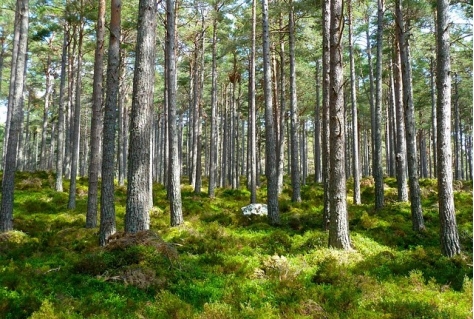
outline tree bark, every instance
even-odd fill
[[[50,104],[53,87],[53,84],[51,70],[51,55],[49,54],[47,58],[46,66],[44,66],[45,84],[44,104],[43,115],[43,120],[41,134],[40,169],[45,171],[47,168],[48,157],[47,150],[47,146],[46,137],[48,129],[48,119],[50,111]],[[51,41],[50,43],[50,50],[51,48]]]
[[[290,99],[291,107],[290,105],[291,123],[291,168],[292,198],[292,202],[301,202],[301,195],[299,157],[298,126],[299,125],[298,116],[297,96],[296,87],[296,75],[295,40],[294,6],[292,0],[290,0],[289,25],[289,39],[290,61]]]
[[[382,121],[382,66],[383,34],[384,0],[378,0],[377,41],[377,56],[375,80],[376,83],[374,112],[373,115],[374,120],[373,133],[374,137],[373,170],[373,175],[375,182],[375,209],[378,210],[384,206],[384,187],[382,161],[382,131],[381,133]]]
[[[436,95],[435,72],[435,67],[434,58],[430,56],[430,84],[431,106],[431,131],[432,141],[433,157],[432,155],[433,161],[433,166],[434,178],[438,177],[437,176],[437,130],[436,107]]]
[[[16,7],[13,40],[11,65],[10,72],[10,76],[9,97],[15,97],[15,88],[14,84],[16,80],[15,77],[18,73],[16,64],[17,62],[19,53],[18,53],[21,34],[22,18],[24,17],[20,16],[23,8],[21,6],[23,2],[19,0],[16,1]],[[10,132],[10,127],[12,120],[12,114],[14,110],[12,103],[14,102],[14,98],[9,98],[7,106],[7,113],[5,127],[5,131],[3,142],[3,147],[2,162],[4,170],[6,169],[6,153],[8,149],[8,144]]]
[[[280,223],[280,219],[278,197],[278,178],[276,154],[276,145],[275,130],[273,114],[272,76],[271,75],[270,40],[268,17],[268,0],[262,0],[262,16],[263,38],[263,54],[264,76],[265,117],[265,130],[266,138],[265,149],[267,185],[267,197],[268,217],[270,224],[276,225]]]
[[[256,110],[255,77],[256,39],[256,0],[252,0],[252,13],[251,50],[250,73],[250,119],[249,123],[250,131],[249,137],[250,151],[250,189],[251,195],[250,202],[255,204],[257,200],[256,196],[257,176],[257,157],[256,150],[257,152],[256,137]]]
[[[462,140],[461,136],[460,119],[459,104],[458,81],[458,76],[455,71],[453,75],[454,85],[454,96],[453,100],[454,110],[454,133],[453,131],[454,139],[454,180],[462,180],[462,166],[460,160],[462,156],[461,140]]]
[[[24,89],[25,79],[24,74],[26,59],[28,36],[29,10],[29,4],[28,0],[18,0],[17,5],[17,14],[15,20],[15,24],[19,34],[18,41],[14,41],[13,45],[17,48],[16,56],[12,56],[12,65],[11,72],[16,74],[13,75],[14,81],[10,85],[14,87],[10,89],[9,100],[12,100],[9,105],[11,117],[5,156],[5,163],[2,182],[2,194],[0,210],[0,232],[4,232],[13,230],[14,185],[17,157],[17,147],[21,128],[22,112],[22,98]]]
[[[353,192],[353,200],[354,204],[361,204],[360,187],[360,175],[359,152],[359,142],[357,105],[356,79],[354,58],[353,41],[352,9],[352,1],[349,0],[348,5],[349,40],[350,67],[351,89],[351,97],[352,119],[352,138],[353,176],[354,181]]]
[[[321,109],[320,92],[321,88],[320,81],[320,66],[319,64],[320,60],[316,59],[315,75],[316,89],[316,105],[314,117],[314,125],[315,129],[314,138],[314,155],[315,177],[315,182],[319,184],[322,180],[321,155]]]
[[[63,172],[65,145],[65,103],[66,75],[66,66],[69,41],[68,35],[70,35],[65,24],[64,31],[63,44],[61,58],[61,64],[60,87],[59,95],[58,116],[58,125],[57,148],[56,168],[55,189],[59,192],[63,192]]]
[[[106,94],[104,114],[102,154],[103,154],[102,164],[101,201],[99,244],[103,246],[107,243],[108,239],[116,230],[114,195],[114,179],[115,167],[114,163],[115,153],[115,129],[117,121],[117,110],[119,106],[120,68],[121,13],[121,0],[111,0],[111,14],[109,40],[108,59],[106,86]]]
[[[149,229],[150,218],[149,211],[151,209],[149,177],[151,173],[150,166],[150,140],[155,69],[155,47],[157,11],[155,0],[140,0],[139,4],[135,66],[133,86],[131,116],[130,123],[130,137],[128,167],[128,180],[125,222],[125,232],[134,233]]]
[[[279,22],[280,29],[279,42],[280,49],[279,53],[280,57],[279,70],[277,70],[275,53],[273,54],[274,68],[274,91],[275,101],[274,105],[275,113],[275,135],[277,146],[277,158],[278,164],[277,168],[278,176],[278,194],[281,194],[283,190],[283,179],[285,172],[284,170],[285,154],[286,109],[286,80],[285,71],[286,67],[285,44],[285,35],[284,31],[285,27],[283,19],[283,15],[281,12]],[[291,167],[291,145],[288,146],[288,167],[287,172],[289,172]],[[276,99],[277,93],[279,93],[279,97]],[[290,144],[290,138],[288,138],[289,144]],[[279,78],[279,84],[277,81]]]
[[[374,94],[375,96],[374,79],[373,65],[372,58],[372,48],[370,40],[370,14],[371,13],[367,12],[366,17],[367,28],[366,29],[366,39],[367,45],[366,47],[368,63],[369,73],[369,99],[371,122],[371,132],[370,147],[369,158],[371,158],[371,163],[372,165],[371,170],[373,175],[375,165],[374,164],[374,157],[375,149],[374,151],[375,139],[375,109]]]
[[[170,202],[170,222],[171,226],[178,226],[184,222],[183,217],[180,184],[180,171],[178,145],[177,133],[176,112],[176,58],[175,47],[176,41],[175,36],[176,32],[175,25],[175,0],[166,0],[167,12],[167,23],[166,27],[167,33],[166,41],[167,59],[167,68],[168,108],[168,127],[169,149],[169,176],[168,195]]]
[[[351,250],[351,245],[349,235],[348,219],[346,203],[346,186],[345,163],[345,138],[343,130],[345,125],[344,110],[343,71],[342,50],[341,46],[343,18],[342,0],[331,0],[330,57],[330,133],[330,193],[329,193],[331,212],[330,216],[329,237],[329,247],[338,248],[346,250]]]
[[[93,228],[97,226],[98,194],[98,185],[100,161],[100,151],[102,139],[102,114],[103,92],[102,84],[103,80],[103,60],[104,48],[105,26],[105,10],[106,4],[105,0],[99,0],[98,17],[96,28],[96,44],[94,64],[94,76],[93,81],[91,126],[90,139],[90,148],[89,177],[88,198],[86,220],[86,228]],[[115,154],[111,155],[113,159]]]
[[[408,173],[409,180],[412,223],[413,230],[418,232],[425,230],[424,222],[422,213],[417,158],[416,141],[415,122],[413,98],[411,62],[409,44],[406,34],[402,12],[401,0],[396,0],[396,16],[398,28],[397,33],[400,49],[402,78],[403,84],[403,104],[404,108],[406,136]]]
[[[69,193],[68,209],[76,209],[76,199],[77,179],[76,181],[79,160],[80,138],[81,105],[81,89],[82,77],[81,73],[82,69],[82,51],[84,31],[84,18],[81,12],[78,44],[77,63],[76,73],[74,110],[73,125],[71,137],[72,142],[71,155],[71,171]],[[81,11],[83,8],[83,4],[81,1]]]
[[[324,202],[322,226],[324,230],[329,230],[330,212],[329,185],[330,164],[329,159],[330,148],[329,137],[329,120],[330,118],[329,113],[330,106],[329,102],[330,96],[330,21],[330,0],[325,0],[323,3],[322,13],[323,25],[322,44],[323,50],[322,67],[323,81],[322,86],[323,90],[322,95],[322,159],[322,167],[324,190]]]
[[[451,138],[451,80],[450,43],[448,13],[449,0],[437,0],[437,78],[436,82],[437,92],[437,157],[438,191],[439,213],[441,225],[440,233],[441,249],[443,254],[450,257],[461,253],[455,213],[452,181],[453,181],[452,169]]]
[[[212,53],[211,86],[211,123],[210,134],[209,157],[209,175],[208,194],[210,198],[215,198],[215,193],[217,170],[217,117],[217,66],[217,16],[220,6],[216,3],[214,6],[214,12],[215,16],[213,18],[212,44],[211,49]]]
[[[400,54],[398,41],[395,41],[396,50],[393,57],[394,61],[393,73],[394,83],[394,94],[396,114],[397,130],[397,148],[396,163],[397,179],[398,201],[404,202],[408,200],[408,195],[406,171],[406,143],[404,115],[403,100],[403,89]]]

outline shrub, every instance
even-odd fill
[[[30,176],[25,179],[22,180],[17,183],[16,188],[20,190],[33,190],[38,191],[42,189],[42,181],[41,179],[37,177],[32,177]]]
[[[42,302],[40,309],[34,312],[30,318],[31,319],[57,319],[61,318],[60,316],[56,315],[56,312],[52,304],[49,300],[46,300]]]

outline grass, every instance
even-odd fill
[[[435,180],[421,180],[423,208],[427,231],[421,234],[412,232],[409,203],[396,203],[396,185],[392,179],[386,179],[387,206],[376,214],[373,205],[373,183],[368,178],[362,182],[362,205],[348,205],[353,251],[347,252],[327,248],[328,234],[321,229],[323,191],[320,184],[302,186],[302,203],[291,203],[291,190],[287,184],[280,199],[282,226],[270,227],[264,217],[247,218],[241,215],[240,208],[248,204],[249,192],[242,186],[240,190],[218,189],[214,199],[194,194],[189,186],[183,186],[184,225],[171,228],[165,187],[154,184],[154,207],[151,213],[151,231],[130,236],[119,232],[107,248],[98,248],[98,229],[84,229],[85,220],[87,180],[80,179],[76,210],[67,210],[67,194],[54,192],[51,173],[18,173],[15,196],[14,231],[0,235],[0,318],[266,318],[472,318],[472,183],[457,184],[455,195],[456,214],[463,253],[449,260],[440,253],[436,184]],[[123,229],[126,188],[116,187],[117,228]],[[258,194],[259,201],[264,203],[265,191],[263,187]]]

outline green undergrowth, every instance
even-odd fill
[[[446,258],[440,254],[436,180],[421,180],[423,211],[427,230],[421,234],[411,231],[410,203],[397,203],[396,198],[396,180],[385,179],[386,207],[375,213],[373,201],[373,179],[362,180],[362,205],[352,205],[351,181],[348,181],[348,211],[353,251],[340,251],[327,248],[328,233],[322,230],[323,191],[321,185],[314,184],[302,186],[302,203],[291,203],[291,188],[286,184],[280,197],[281,226],[269,226],[265,217],[244,217],[240,208],[247,205],[250,194],[242,183],[239,190],[217,189],[215,198],[209,199],[205,192],[196,195],[190,186],[183,186],[182,192],[185,223],[178,227],[169,228],[169,209],[163,185],[153,185],[154,206],[151,212],[151,230],[133,235],[122,233],[126,199],[126,186],[116,186],[117,233],[105,248],[98,247],[98,229],[84,229],[87,198],[87,179],[78,179],[77,209],[67,210],[68,195],[53,191],[54,175],[43,172],[18,174],[16,181],[14,222],[16,231],[0,234],[0,318],[275,318],[472,318],[472,183],[456,183],[455,188],[456,215],[463,253],[453,258]],[[263,183],[258,192],[258,202],[265,202],[266,191]]]

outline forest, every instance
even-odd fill
[[[2,0],[0,4],[0,180],[0,318],[472,318],[473,235],[472,104],[472,3],[466,1],[380,0],[251,0],[152,0],[112,1]]]

